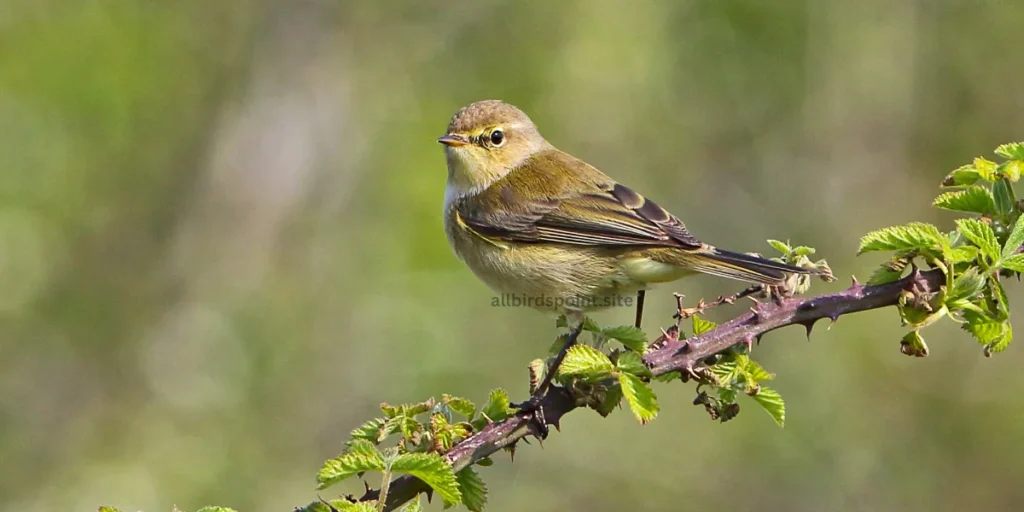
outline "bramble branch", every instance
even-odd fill
[[[672,328],[655,341],[643,359],[655,376],[677,371],[686,378],[695,374],[704,364],[704,360],[741,343],[752,344],[769,331],[792,325],[804,325],[809,336],[815,322],[822,319],[833,321],[846,314],[894,306],[908,296],[925,299],[938,292],[946,282],[946,275],[939,269],[916,271],[897,281],[875,286],[864,286],[856,281],[844,291],[812,297],[795,297],[755,303],[748,312],[705,333],[685,339],[679,339],[677,329]],[[512,446],[527,435],[539,435],[540,431],[533,416],[518,415],[490,424],[455,446],[444,455],[456,472],[506,447]],[[541,402],[545,424],[558,428],[561,418],[578,406],[575,399],[564,387],[552,387]],[[391,482],[384,510],[394,510],[420,493],[430,489],[425,483],[411,476],[403,476]],[[379,491],[369,490],[360,500],[376,499]]]

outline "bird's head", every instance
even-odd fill
[[[466,194],[479,192],[499,180],[534,154],[550,147],[528,116],[516,107],[498,100],[484,100],[469,105],[456,112],[447,128],[446,134],[438,138],[438,142],[444,145],[447,159],[449,185]]]

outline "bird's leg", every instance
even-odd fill
[[[581,319],[577,326],[568,333],[562,346],[543,379],[532,395],[529,400],[513,405],[525,414],[535,413],[540,411],[540,403],[550,386],[554,377],[557,373],[559,367],[566,356],[568,351],[577,341],[583,329],[584,322]]]
[[[702,313],[712,308],[725,304],[732,304],[737,300],[754,294],[764,289],[764,285],[753,285],[735,294],[727,296],[720,296],[714,301],[707,303],[702,299],[698,300],[697,307],[685,308],[682,305],[683,294],[674,293],[677,303],[677,312],[674,316],[675,319],[682,320],[689,318],[696,314]]]
[[[635,321],[635,327],[639,329],[641,326],[644,304],[645,294],[645,290],[641,289],[637,291],[637,303]]]

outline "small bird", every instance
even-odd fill
[[[619,304],[615,298],[642,292],[651,284],[673,281],[690,274],[702,273],[769,285],[783,284],[790,273],[817,274],[819,270],[783,264],[761,257],[718,249],[695,238],[678,218],[631,189],[621,185],[591,165],[554,147],[543,137],[529,117],[517,107],[495,99],[476,102],[456,111],[439,143],[444,144],[448,172],[444,208],[444,221],[447,237],[456,255],[483,281],[498,293],[525,297],[524,303],[535,308],[565,314],[570,323],[581,324],[584,312]]]

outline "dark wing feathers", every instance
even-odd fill
[[[689,233],[681,221],[656,204],[627,187],[617,184],[592,167],[567,155],[561,154],[536,157],[477,196],[464,200],[459,206],[460,217],[471,228],[486,237],[517,242],[556,243],[599,246],[604,245],[661,246],[695,249],[702,247],[701,243]],[[571,187],[564,186],[564,172],[551,172],[550,165],[573,165],[582,171],[581,181]],[[528,199],[517,197],[516,190],[528,190],[527,186],[544,193],[531,193]]]

